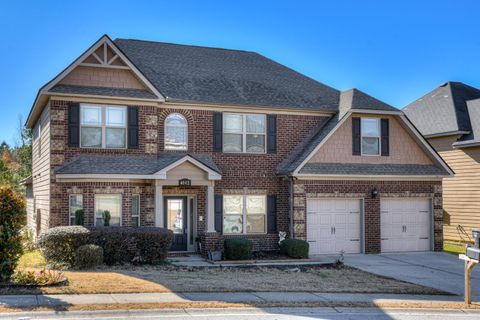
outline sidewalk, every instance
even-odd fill
[[[33,307],[44,306],[48,307],[77,305],[104,304],[112,305],[119,304],[166,303],[218,302],[233,303],[274,303],[283,302],[287,303],[300,302],[339,303],[345,302],[362,303],[401,303],[424,304],[433,302],[439,304],[457,304],[462,302],[463,298],[459,296],[431,295],[374,294],[327,293],[292,292],[197,292],[195,293],[149,293],[115,294],[47,295],[0,295],[0,307]]]

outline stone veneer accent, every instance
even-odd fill
[[[443,224],[442,191],[441,181],[351,181],[349,180],[345,181],[301,180],[295,181],[294,192],[294,237],[300,239],[306,239],[306,201],[310,198],[361,198],[364,200],[365,240],[365,253],[376,253],[380,252],[380,202],[382,198],[399,197],[429,197],[433,199],[434,208],[434,251],[441,251],[443,243]],[[372,198],[371,191],[375,187],[379,192],[376,198]]]

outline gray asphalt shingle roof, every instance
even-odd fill
[[[152,93],[146,90],[135,89],[121,88],[94,87],[87,86],[65,85],[57,85],[50,89],[51,92],[72,94],[95,95],[103,96],[122,97],[138,98],[147,99],[156,99],[156,96]]]
[[[361,175],[435,175],[448,175],[448,173],[445,169],[432,165],[395,164],[356,164],[334,163],[307,163],[300,171],[301,174],[317,174]]]
[[[115,39],[115,43],[130,60],[169,101],[191,101],[221,104],[231,104],[278,107],[297,108],[334,111],[338,108],[339,91],[312,79],[254,52],[146,41],[123,39]]]
[[[407,106],[402,110],[423,135],[428,135],[461,131],[470,131],[471,129],[469,114],[466,101],[480,98],[480,90],[459,82],[447,82]]]
[[[393,111],[400,111],[392,106],[391,106],[386,103],[375,98],[357,89],[353,88],[353,89],[342,91],[340,95],[339,107],[339,111],[341,116],[347,112],[351,109],[366,110]]]
[[[132,155],[112,156],[106,155],[80,156],[65,164],[56,170],[56,174],[123,174],[150,175],[159,171],[178,160],[188,155],[195,159],[214,171],[220,173],[219,169],[209,155],[201,154],[168,153],[149,156],[145,156],[141,155],[137,156]]]

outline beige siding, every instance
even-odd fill
[[[433,164],[429,157],[393,116],[362,115],[360,116],[371,118],[389,118],[390,156],[352,156],[352,122],[351,117],[344,122],[333,134],[310,160],[309,163],[363,163],[382,164],[386,163],[393,164]],[[352,115],[356,117],[361,115]]]
[[[30,219],[35,222],[37,214],[40,210],[41,218],[41,222],[40,226],[41,230],[45,230],[49,225],[50,201],[50,107],[48,104],[43,111],[39,119],[35,125],[32,146],[32,167],[33,189],[33,215]],[[40,135],[38,135],[39,131],[39,125],[40,127]]]
[[[65,78],[60,81],[60,84],[71,85],[100,87],[119,88],[141,89],[145,89],[145,87],[130,70],[117,69],[93,67],[78,66],[68,74]]]
[[[168,182],[173,182],[174,185],[177,185],[179,180],[183,178],[187,178],[191,179],[192,185],[200,184],[208,180],[207,173],[191,163],[187,161],[174,168],[167,172],[167,176]]]
[[[443,181],[443,197],[444,219],[444,236],[445,240],[468,240],[467,236],[460,236],[459,230],[462,226],[470,237],[472,227],[480,227],[480,147],[467,148],[461,149],[454,149],[450,146],[458,137],[448,137],[444,138],[437,138],[429,140],[433,147],[437,149],[439,153],[449,166],[454,170],[455,174],[453,178],[445,178]]]

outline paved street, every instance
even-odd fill
[[[180,309],[140,311],[77,312],[59,313],[47,312],[12,314],[0,314],[0,320],[20,319],[24,320],[29,319],[109,319],[158,319],[164,320],[221,319],[244,320],[264,319],[291,320],[321,319],[330,320],[340,319],[359,320],[388,320],[392,319],[405,320],[438,320],[442,319],[459,320],[464,320],[479,319],[480,315],[480,311],[476,310],[439,310],[433,309],[403,310],[399,309],[389,310],[385,310],[374,308],[267,308],[263,309],[249,308],[243,309]]]
[[[345,256],[345,264],[365,271],[434,288],[455,294],[463,296],[464,286],[464,266],[463,261],[458,260],[458,256],[441,252],[423,252],[419,253],[372,254],[368,255],[359,254]],[[474,300],[480,301],[480,265],[474,268],[472,275],[472,293]]]

